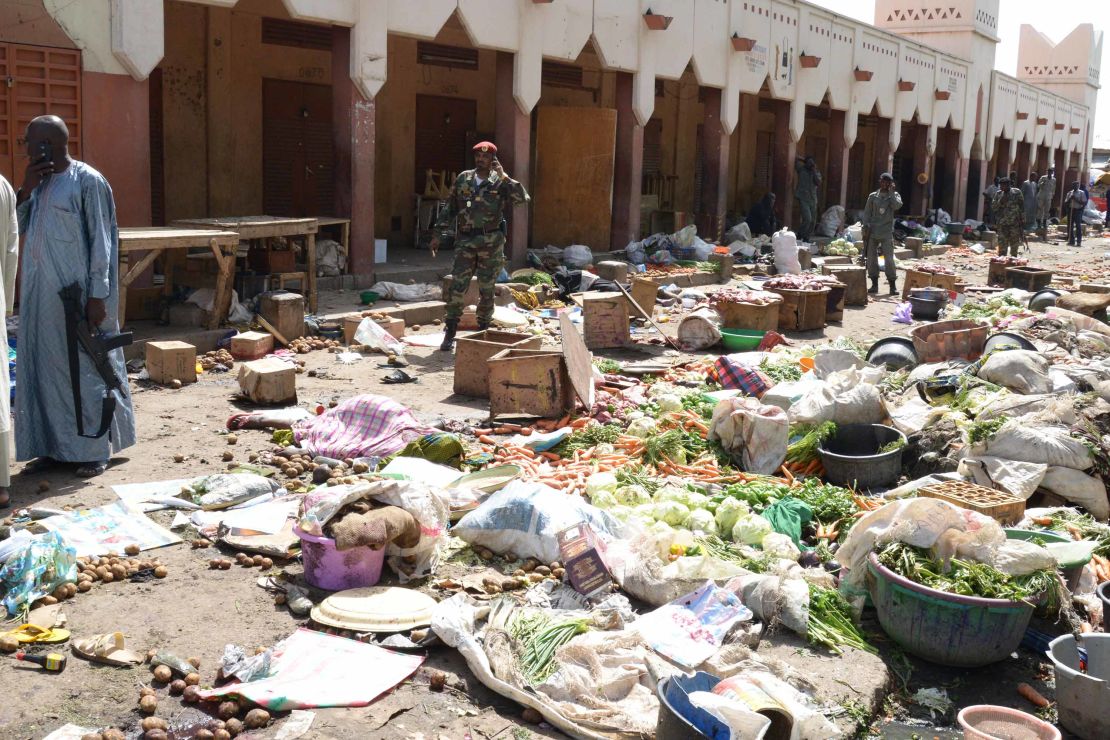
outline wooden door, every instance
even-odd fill
[[[46,114],[57,115],[65,121],[70,132],[69,152],[73,158],[81,157],[81,123],[80,52],[76,50],[16,44],[0,44],[0,172],[16,189],[21,186],[27,162],[24,137],[26,127],[33,118]]]
[[[427,170],[445,170],[449,173],[457,173],[469,168],[468,138],[477,130],[477,101],[470,99],[423,95],[416,95],[414,193],[424,193]]]
[[[328,215],[334,211],[334,156],[332,136],[332,93],[331,86],[269,79],[263,79],[263,207],[266,215],[299,217]]]
[[[533,243],[540,245],[550,244],[563,247],[573,244],[587,245],[596,252],[610,249],[610,238],[617,113],[615,109],[563,107],[540,107],[536,135],[535,192],[533,196]]]

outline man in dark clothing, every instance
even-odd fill
[[[1080,247],[1082,238],[1083,216],[1088,199],[1087,193],[1081,188],[1079,182],[1074,182],[1071,191],[1065,195],[1064,204],[1065,209],[1068,214],[1068,245]]]
[[[761,235],[771,236],[779,228],[774,212],[776,196],[769,192],[750,209],[746,217],[746,222],[753,237]]]

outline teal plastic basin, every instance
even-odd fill
[[[1003,660],[1018,648],[1034,611],[1032,604],[1001,599],[990,599],[953,594],[925,587],[904,578],[881,565],[875,554],[871,553],[868,560],[867,583],[876,609],[878,621],[886,633],[907,652],[931,662],[954,667],[979,667]]]

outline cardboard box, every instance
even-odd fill
[[[395,338],[399,340],[403,338],[405,330],[405,322],[402,318],[396,317],[386,317],[388,318],[376,320],[379,325]],[[352,345],[356,343],[354,336],[364,317],[360,315],[354,315],[345,317],[343,327],[345,344]]]
[[[244,363],[240,365],[238,380],[242,394],[255,403],[264,404],[274,404],[295,403],[297,399],[295,378],[296,374],[295,367],[291,364],[275,358],[268,358]]]
[[[581,594],[589,596],[606,591],[612,582],[612,577],[605,559],[606,549],[604,541],[594,532],[588,523],[583,522],[558,532],[556,536],[560,551],[560,558],[572,587]]]
[[[232,337],[230,345],[230,353],[234,359],[244,361],[259,359],[272,352],[274,344],[274,338],[270,333],[250,331]]]
[[[261,298],[259,312],[281,335],[285,340],[290,341],[304,335],[305,300],[302,295],[294,293],[274,293],[265,295]]]
[[[188,343],[177,341],[167,341],[155,342],[151,341],[145,344],[145,363],[150,379],[157,383],[164,384],[176,379],[183,384],[196,382],[196,348]]]

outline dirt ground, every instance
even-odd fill
[[[159,648],[202,660],[202,683],[211,683],[224,645],[270,646],[303,624],[256,584],[258,569],[208,570],[207,561],[215,550],[193,550],[185,543],[155,552],[169,570],[168,578],[147,583],[103,583],[63,604],[69,627],[76,637],[120,630],[136,650]],[[203,475],[227,468],[220,455],[229,449],[243,462],[250,452],[271,449],[269,435],[261,431],[241,432],[237,446],[226,445],[225,418],[242,408],[232,397],[238,388],[234,373],[203,375],[199,381],[178,391],[132,380],[139,444],[125,451],[102,477],[86,484],[64,469],[37,475],[14,475],[13,506],[96,506],[116,500],[110,485]],[[786,634],[772,635],[760,647],[808,672],[820,684],[822,697],[846,706],[839,722],[864,728],[881,719],[883,737],[946,736],[950,730],[935,729],[921,710],[906,711],[889,698],[927,686],[946,686],[958,706],[987,700],[1027,709],[1013,691],[1018,680],[1034,682],[1051,697],[1051,687],[1031,679],[1038,659],[1024,650],[1020,658],[980,671],[949,671],[896,659],[873,624],[875,641],[885,648],[882,659],[852,652],[840,659],[812,651]],[[306,738],[499,738],[562,737],[557,731],[524,722],[520,707],[488,691],[471,675],[455,651],[442,647],[430,650],[423,668],[393,691],[364,709],[320,709]],[[152,679],[146,666],[129,669],[98,666],[71,657],[63,674],[49,674],[0,656],[0,737],[39,738],[68,721],[90,727],[116,726],[133,731],[138,727],[137,692]],[[419,377],[417,384],[386,386],[378,357],[343,366],[325,351],[303,356],[316,376],[298,375],[300,404],[311,407],[360,393],[386,394],[409,406],[427,422],[442,418],[478,421],[486,416],[485,402],[452,395],[452,355],[418,347],[411,352],[409,372]],[[885,281],[879,298],[862,309],[848,308],[843,323],[792,338],[811,343],[843,335],[862,340],[906,331],[889,319],[898,299],[885,295]],[[1033,259],[1062,273],[1093,277],[1110,272],[1110,240],[1090,238],[1082,249],[1033,243]],[[953,266],[971,283],[984,283],[988,257],[950,254],[936,260]],[[162,689],[158,715],[183,728],[199,720],[198,710],[167,696]],[[430,668],[448,673],[447,690],[435,694],[427,686]],[[357,293],[328,295],[328,304],[356,309]],[[152,518],[167,526],[173,515],[158,511]],[[271,738],[280,721],[255,736]],[[292,562],[286,570],[299,574],[301,565]],[[626,360],[637,353],[626,351],[614,354]],[[675,354],[653,347],[653,354]],[[38,491],[45,480],[50,490]]]

